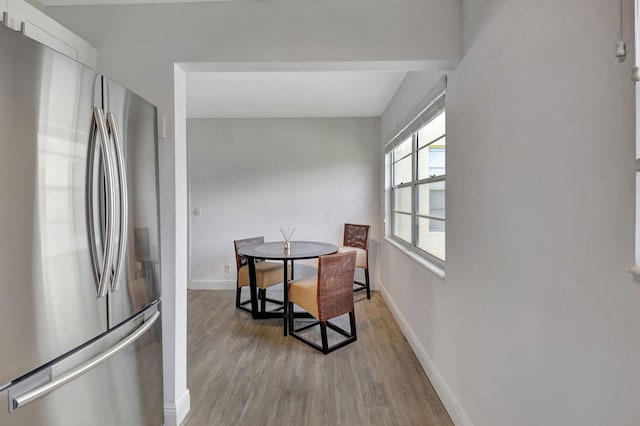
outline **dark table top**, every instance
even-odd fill
[[[286,260],[309,259],[325,255],[336,253],[339,248],[335,245],[321,242],[301,241],[290,241],[290,250],[288,254],[284,254],[284,241],[272,242],[255,245],[249,245],[242,247],[238,250],[240,254],[247,257],[274,260]]]

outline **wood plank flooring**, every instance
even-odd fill
[[[436,426],[453,424],[380,294],[373,291],[371,301],[361,292],[356,294],[357,341],[330,354],[324,355],[290,336],[283,336],[281,320],[252,320],[249,313],[234,308],[235,291],[202,291],[188,290],[188,387],[191,393],[191,411],[182,425],[189,426],[265,425],[317,426],[332,425],[377,425]]]

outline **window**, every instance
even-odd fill
[[[403,243],[440,267],[444,267],[445,253],[446,218],[445,201],[446,151],[446,115],[444,109],[444,93],[441,93],[419,117],[421,123],[408,126],[410,129],[390,143],[387,148],[389,163],[391,215],[391,237]]]

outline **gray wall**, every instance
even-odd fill
[[[637,355],[640,350],[640,289],[626,269],[634,262],[634,121],[633,84],[629,81],[631,60],[620,65],[612,54],[618,31],[618,2],[599,0],[537,1],[499,0],[464,2],[465,56],[450,77],[447,95],[447,252],[446,279],[441,280],[384,241],[381,248],[381,286],[406,333],[457,424],[494,425],[640,425],[640,369]],[[386,114],[402,115],[403,103],[394,100]],[[429,86],[416,84],[399,90],[429,91]],[[383,117],[383,136],[394,126]],[[629,9],[627,27],[632,29]]]
[[[344,222],[371,224],[372,272],[376,270],[376,251],[380,238],[380,191],[376,183],[380,180],[379,118],[361,118],[357,119],[188,119],[187,124],[189,167],[190,208],[201,208],[201,216],[190,215],[190,288],[235,288],[235,260],[232,242],[236,239],[263,235],[267,241],[282,240],[279,227],[295,227],[294,240],[318,240],[341,245]],[[230,273],[224,273],[224,264],[230,265]]]

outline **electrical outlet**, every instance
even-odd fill
[[[224,267],[224,272],[226,273],[230,273],[230,264],[225,264]]]

